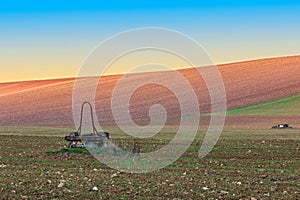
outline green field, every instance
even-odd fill
[[[226,113],[229,114],[243,114],[264,115],[289,115],[300,114],[300,94],[299,94],[286,98],[281,99],[270,102],[260,104],[241,108],[231,110]]]
[[[171,165],[163,169],[149,173],[141,174],[135,174],[119,172],[104,165],[89,154],[64,152],[49,154],[49,152],[58,151],[68,144],[62,138],[73,128],[29,127],[0,127],[0,191],[2,199],[109,199],[140,199],[144,198],[155,199],[248,199],[252,197],[258,199],[300,199],[300,146],[300,133],[298,129],[284,130],[231,130],[223,132],[221,137],[214,149],[208,156],[202,159],[198,159],[198,152],[204,133],[200,130],[195,141],[184,155]],[[169,141],[174,135],[173,127],[168,127],[159,136],[139,142],[142,152],[155,149]],[[133,143],[132,138],[126,137],[114,127],[108,127],[113,141],[130,150]],[[92,189],[98,187],[98,191]]]

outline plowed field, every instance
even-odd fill
[[[72,105],[72,95],[74,79],[58,79],[54,80],[32,81],[0,84],[0,125],[28,125],[59,126],[73,126]],[[293,95],[300,92],[300,56],[294,56],[292,57],[286,57],[258,60],[228,64],[218,66],[220,72],[224,82],[227,98],[227,104],[228,108],[236,108],[259,103]],[[169,118],[177,118],[180,114],[180,110],[178,102],[175,95],[165,87],[154,84],[149,84],[137,90],[132,97],[130,103],[130,111],[134,120],[139,121],[147,120],[149,107],[154,104],[158,103],[163,105],[167,111]],[[104,125],[113,124],[113,118],[111,110],[111,100],[112,92],[121,75],[115,75],[102,77],[97,90],[96,99],[96,105],[98,118]],[[198,98],[201,112],[210,112],[210,100],[208,91],[204,82],[195,69],[185,69],[179,71],[191,84]],[[154,79],[166,79],[171,84],[179,84],[168,78],[169,72],[153,72],[151,73],[131,74],[126,77],[129,84],[134,85],[137,80],[145,79],[149,80]],[[88,82],[88,78],[84,78],[79,81]],[[129,92],[124,85],[123,93]],[[185,87],[180,90],[185,92]],[[85,91],[81,91],[83,96]]]

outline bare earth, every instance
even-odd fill
[[[55,127],[59,126],[74,126],[72,111],[72,92],[75,78],[64,79],[7,83],[0,83],[0,199],[162,199],[300,199],[300,192],[299,188],[300,172],[299,164],[300,114],[290,115],[227,115],[225,127],[215,147],[206,157],[199,159],[198,155],[210,118],[209,114],[202,115],[199,131],[193,143],[179,159],[165,168],[153,172],[137,174],[121,172],[107,166],[89,154],[80,154],[70,149],[61,149],[68,144],[63,139],[66,133],[74,131],[74,127]],[[235,108],[289,96],[300,92],[300,56],[268,59],[223,65],[218,66],[224,81],[227,97],[227,108]],[[111,141],[129,151],[134,151],[136,143],[142,153],[152,152],[168,144],[174,136],[180,113],[179,105],[175,95],[166,88],[155,84],[143,86],[132,95],[129,106],[131,115],[138,123],[149,120],[148,112],[151,105],[159,103],[163,105],[168,113],[170,125],[165,126],[161,133],[149,138],[133,138],[125,134],[114,124],[111,108],[111,98],[113,89],[121,75],[101,77],[96,96],[96,105],[98,118],[105,126],[105,130],[111,133]],[[201,112],[210,112],[210,100],[207,88],[195,69],[187,69],[178,71],[191,83],[198,98]],[[141,80],[151,80],[164,79],[171,85],[176,85],[183,93],[189,89],[170,78],[170,72],[151,73],[124,75],[128,83],[122,86],[121,94],[115,98],[121,99],[130,91],[129,87]],[[270,129],[271,126],[278,123],[290,123],[294,129]],[[85,97],[90,78],[81,78],[81,82],[87,86],[81,92],[79,97]],[[33,126],[52,126],[50,127],[31,127]],[[65,152],[61,150],[69,150],[74,153]]]
[[[0,105],[1,109],[0,118],[0,125],[21,125],[44,126],[74,126],[72,111],[72,94],[74,82],[74,78],[63,79],[7,83],[0,83]],[[286,57],[258,60],[228,64],[218,66],[220,72],[223,79],[227,97],[227,105],[228,109],[250,105],[292,95],[300,92],[300,56],[294,56],[290,57]],[[141,121],[149,119],[148,112],[150,106],[158,103],[163,105],[167,111],[170,118],[177,118],[180,114],[180,110],[178,101],[173,93],[165,87],[160,86],[156,84],[149,84],[138,89],[133,95],[130,101],[130,111],[134,120]],[[111,100],[112,92],[116,83],[121,79],[121,75],[102,77],[97,90],[96,99],[96,106],[98,118],[100,122],[106,125],[113,124],[114,122],[111,110]],[[234,116],[227,116],[226,125],[231,128],[236,128],[249,126],[249,128],[265,126],[264,120],[271,124],[287,121],[292,121],[299,124],[299,119],[292,116],[253,116],[244,117]],[[195,69],[185,69],[179,71],[189,82],[192,86],[198,98],[201,112],[210,112],[210,100],[208,91],[204,82]],[[125,75],[127,84],[135,84],[137,80],[165,79],[171,84],[175,84],[180,85],[180,83],[175,83],[168,76],[170,72],[155,72],[151,73],[146,73]],[[125,94],[129,91],[127,85],[124,85],[123,92]],[[90,78],[83,78],[79,81],[86,81]],[[83,96],[85,91],[81,91]],[[180,89],[184,91],[185,87]]]

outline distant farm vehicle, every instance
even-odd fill
[[[80,125],[77,131],[75,132],[70,133],[69,135],[65,136],[65,140],[69,142],[68,148],[74,148],[93,147],[102,147],[107,145],[109,138],[109,133],[107,132],[98,132],[96,128],[95,129],[92,106],[89,102],[84,102],[81,107]],[[81,132],[82,127],[83,109],[85,104],[89,105],[90,109],[91,116],[92,122],[93,132],[91,133],[86,134],[82,135]]]
[[[271,128],[276,129],[286,129],[291,128],[293,127],[289,126],[289,124],[279,124],[274,126]]]

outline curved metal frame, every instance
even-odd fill
[[[94,124],[93,110],[92,107],[91,103],[87,101],[86,101],[82,103],[81,108],[81,114],[80,121],[80,125],[77,131],[80,137],[81,133],[82,123],[83,117],[83,113],[84,105],[87,104],[88,104],[90,108],[90,112],[92,121],[93,131],[94,135],[98,134],[97,133],[97,130]]]

